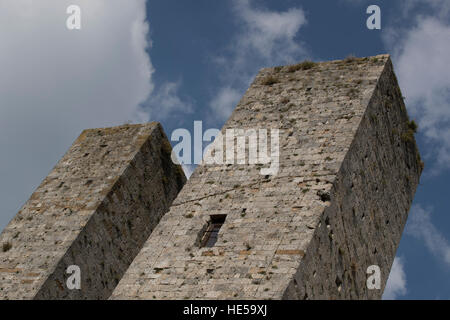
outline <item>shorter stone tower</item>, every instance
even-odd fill
[[[129,265],[187,180],[180,166],[173,164],[170,157],[171,147],[159,123],[150,123],[143,125],[127,125],[111,128],[85,130],[0,235],[0,299],[107,299]],[[79,266],[81,273],[81,288],[69,290],[66,282],[69,276],[67,269],[71,265]]]

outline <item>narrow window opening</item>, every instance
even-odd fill
[[[222,215],[212,215],[210,216],[210,220],[207,227],[201,240],[201,247],[213,247],[217,241],[218,239],[218,234],[220,229],[224,223],[226,218],[226,215],[220,214]]]

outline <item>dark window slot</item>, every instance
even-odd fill
[[[210,220],[207,227],[201,240],[201,247],[213,247],[217,241],[218,240],[218,236],[220,229],[224,223],[226,218],[226,215],[210,215]]]

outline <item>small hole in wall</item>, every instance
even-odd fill
[[[330,227],[330,223],[328,215],[325,219],[325,224],[328,229]]]
[[[339,276],[337,276],[335,281],[338,291],[340,292],[342,288],[342,281]]]
[[[201,243],[200,246],[203,247],[213,247],[217,241],[220,228],[221,228],[225,221],[226,217],[226,215],[222,214],[218,215],[212,215],[210,216],[210,220],[206,229],[201,239]]]
[[[328,191],[323,190],[319,190],[317,193],[317,194],[323,202],[330,201],[331,199],[330,192]]]
[[[9,251],[12,247],[12,244],[9,242],[5,242],[7,243],[3,243],[2,247],[2,251],[5,252]]]

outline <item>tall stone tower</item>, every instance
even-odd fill
[[[171,147],[159,123],[150,123],[145,125],[128,125],[112,128],[85,130],[34,193],[28,201],[0,235],[0,299],[107,299],[138,252],[186,181],[182,168],[173,164],[170,159]],[[81,287],[69,287],[67,281],[79,271]],[[69,269],[72,265],[80,270]]]
[[[305,62],[297,65],[262,69],[221,131],[225,137],[226,129],[279,129],[279,168],[276,174],[261,174],[262,165],[230,163],[202,165],[197,168],[172,205],[151,234],[112,294],[113,299],[338,299],[377,299],[382,295],[423,166],[414,139],[415,124],[409,121],[389,56],[381,55],[375,57],[318,63]],[[381,270],[381,289],[369,289],[366,284],[368,267],[376,265]]]

